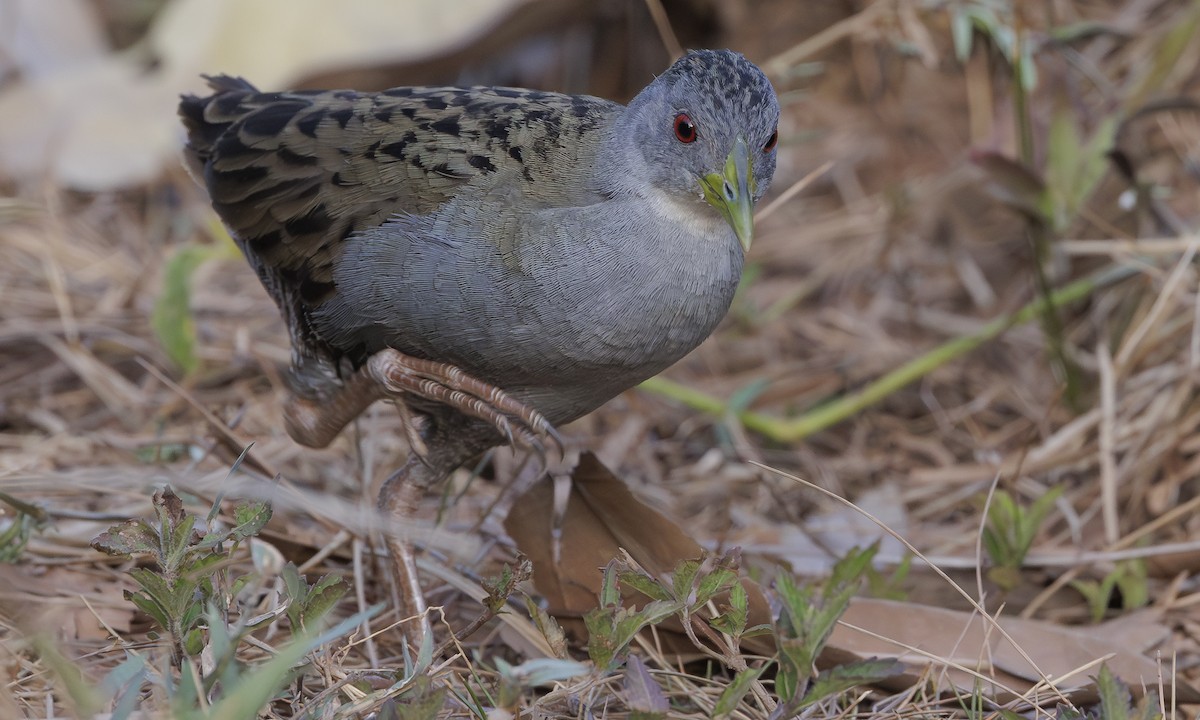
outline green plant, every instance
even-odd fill
[[[1135,558],[1117,563],[1114,569],[1099,581],[1091,580],[1074,580],[1070,585],[1086,598],[1093,622],[1101,622],[1111,604],[1114,592],[1119,590],[1122,608],[1127,610],[1145,606],[1149,601],[1149,591],[1147,581],[1147,568],[1144,560]]]
[[[229,556],[224,544],[228,542],[234,545],[258,533],[271,517],[270,505],[263,502],[244,503],[235,509],[235,525],[229,529],[213,530],[203,535],[195,530],[197,517],[184,512],[182,501],[168,486],[154,493],[153,502],[157,522],[132,519],[114,526],[93,540],[92,547],[109,555],[130,557],[148,554],[155,567],[136,567],[128,572],[140,588],[136,591],[126,591],[125,597],[153,619],[169,638],[177,662],[200,652],[205,644],[206,609],[210,603],[225,605],[223,597],[217,593],[214,581],[220,564]]]
[[[196,349],[196,330],[190,305],[192,277],[200,266],[209,260],[231,258],[237,258],[240,254],[228,234],[215,221],[210,231],[216,242],[211,244],[189,244],[177,249],[165,265],[162,292],[156,301],[151,314],[151,326],[160,344],[172,362],[185,374],[193,374],[199,367],[199,359]]]
[[[833,568],[829,577],[820,584],[798,585],[788,574],[781,574],[776,580],[775,587],[781,606],[780,614],[775,623],[779,670],[774,684],[782,709],[780,716],[785,716],[857,685],[874,682],[899,671],[901,665],[894,661],[868,660],[835,667],[820,673],[815,673],[815,663],[837,622],[864,581],[872,560],[878,549],[877,545],[864,549],[851,549]]]
[[[494,661],[499,679],[495,706],[512,712],[515,716],[520,701],[528,689],[587,675],[591,670],[587,665],[575,661],[555,658],[535,658],[515,666],[498,657]]]
[[[722,417],[734,416],[745,427],[778,443],[794,443],[831,427],[880,402],[939,368],[966,355],[1010,329],[1043,316],[1051,308],[1084,300],[1098,292],[1136,275],[1139,269],[1131,265],[1111,265],[1069,283],[1046,296],[1034,299],[1016,311],[989,321],[976,331],[950,339],[855,390],[816,406],[795,417],[783,417],[754,411],[733,409],[728,401],[661,376],[650,378],[637,387],[670,399],[697,410]]]
[[[1063,705],[1057,707],[1054,716],[1056,720],[1160,720],[1163,716],[1156,691],[1148,691],[1137,704],[1133,703],[1131,694],[1127,686],[1113,675],[1106,665],[1101,665],[1099,674],[1093,678],[1097,688],[1100,701],[1097,707],[1085,710]]]
[[[642,629],[677,614],[691,641],[711,654],[714,647],[722,651],[716,656],[736,673],[711,710],[714,718],[731,717],[745,698],[774,666],[775,688],[780,707],[776,715],[782,717],[859,685],[872,683],[900,671],[898,662],[870,660],[842,665],[817,674],[814,665],[837,621],[867,577],[877,546],[865,550],[853,549],[833,567],[830,577],[821,583],[801,584],[784,572],[774,582],[780,609],[771,626],[749,626],[749,597],[729,556],[681,563],[666,583],[635,567],[615,561],[605,568],[600,607],[585,616],[589,637],[589,653],[598,670],[612,671],[625,657],[629,642]],[[750,668],[738,651],[743,639],[770,632],[774,635],[778,654],[770,661]],[[639,609],[623,606],[619,591],[623,585],[637,590],[651,600]],[[700,610],[716,600],[722,612],[706,620]],[[703,643],[696,632],[706,636]]]
[[[584,619],[588,634],[588,654],[599,670],[613,670],[622,662],[629,644],[642,629],[677,614],[683,618],[686,632],[692,634],[691,617],[726,589],[731,591],[731,611],[712,621],[715,625],[728,628],[740,634],[747,630],[744,626],[748,601],[728,558],[709,557],[702,561],[684,561],[675,569],[670,586],[626,562],[612,560],[604,569],[599,607],[586,614]],[[652,600],[639,609],[625,607],[621,602],[620,589],[622,583],[636,590]]]
[[[907,600],[908,592],[903,588],[903,584],[911,571],[914,556],[910,553],[906,553],[901,560],[889,574],[885,574],[872,565],[868,565],[865,576],[867,584],[867,591],[870,596],[875,598],[902,601]]]
[[[236,505],[230,527],[219,524],[216,503],[206,518],[207,533],[198,531],[199,517],[185,512],[182,501],[168,486],[153,494],[154,520],[132,519],[115,525],[92,541],[95,548],[116,557],[146,557],[150,564],[128,571],[138,587],[125,596],[150,617],[166,638],[171,651],[169,664],[156,662],[135,645],[124,646],[125,659],[97,682],[90,681],[48,641],[34,639],[41,658],[65,680],[63,686],[81,716],[107,711],[116,720],[131,717],[152,697],[161,701],[157,709],[187,720],[255,718],[272,701],[299,699],[287,687],[303,668],[306,655],[355,628],[381,609],[373,606],[326,629],[325,617],[349,588],[344,580],[328,575],[309,586],[292,563],[281,568],[282,590],[277,612],[247,613],[243,603],[260,596],[269,579],[267,566],[237,575],[233,569],[241,548],[263,528],[272,515],[268,503],[252,501]],[[250,635],[286,615],[291,622],[292,640],[276,648],[266,662],[250,663],[238,658]],[[320,705],[331,713],[332,699],[326,698]]]
[[[37,506],[22,501],[6,493],[0,492],[0,501],[10,509],[11,513],[0,513],[0,562],[9,563],[16,562],[20,557],[33,533],[45,527],[48,521],[46,513]]]
[[[1005,591],[1013,590],[1021,581],[1020,569],[1042,525],[1054,504],[1062,494],[1063,487],[1055,487],[1045,493],[1026,508],[1021,506],[1011,494],[1001,488],[992,495],[982,536],[983,547],[988,555],[992,565],[987,574],[989,578]]]
[[[299,573],[294,563],[288,563],[282,568],[281,575],[284,581],[288,600],[286,612],[293,629],[311,632],[320,628],[320,622],[345,594],[350,589],[348,583],[342,578],[332,575],[325,575],[310,587]]]

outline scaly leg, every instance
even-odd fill
[[[309,447],[326,447],[345,426],[359,415],[374,401],[387,398],[401,402],[416,397],[446,405],[492,426],[512,443],[529,447],[544,459],[546,439],[562,450],[561,438],[547,420],[536,410],[489,383],[474,378],[453,365],[407,356],[391,348],[373,354],[364,366],[327,397],[316,399],[294,396],[286,404],[284,412],[287,431],[294,440]],[[425,454],[423,443],[412,428],[405,428],[417,453]]]
[[[415,652],[426,638],[433,639],[411,544],[404,533],[403,521],[412,516],[425,489],[438,483],[468,458],[496,444],[495,439],[485,428],[490,427],[513,444],[529,447],[546,465],[544,440],[553,443],[562,455],[562,442],[555,430],[539,412],[496,387],[472,377],[453,365],[420,359],[389,349],[374,354],[363,367],[330,393],[317,399],[293,395],[284,407],[286,431],[295,441],[310,447],[326,447],[347,424],[378,399],[395,399],[404,417],[404,427],[413,452],[406,464],[383,483],[377,503],[384,517],[398,523],[385,532],[385,542],[391,555],[403,618],[417,617],[417,624],[405,623],[404,635]],[[451,408],[464,416],[481,421],[485,427],[429,428],[424,436],[413,421],[406,401],[415,397]]]
[[[416,618],[404,623],[402,629],[410,648],[416,653],[424,642],[432,642],[431,628],[424,596],[419,584],[415,558],[409,534],[410,526],[405,521],[412,516],[427,489],[443,482],[448,475],[466,461],[500,442],[494,428],[464,416],[446,411],[430,417],[430,423],[423,428],[422,435],[430,450],[426,456],[410,455],[405,465],[386,479],[379,491],[378,506],[382,518],[387,524],[384,528],[385,541],[392,558],[394,576],[400,601],[400,619]]]

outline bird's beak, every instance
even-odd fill
[[[735,141],[733,147],[726,160],[723,173],[710,173],[700,180],[706,201],[717,209],[733,229],[745,252],[749,251],[753,238],[753,182],[751,153],[744,137],[739,135]]]

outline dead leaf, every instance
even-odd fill
[[[902,660],[912,671],[897,684],[908,687],[931,665],[935,678],[943,666],[941,658],[977,671],[998,683],[990,691],[999,703],[1013,698],[1012,691],[1024,693],[1042,678],[1038,671],[1055,680],[1055,685],[1075,703],[1092,702],[1094,690],[1091,678],[1099,670],[1096,665],[1065,680],[1057,680],[1107,655],[1109,669],[1138,693],[1142,687],[1158,687],[1160,666],[1142,653],[1167,637],[1170,631],[1158,621],[1158,611],[1147,610],[1101,626],[1081,628],[1067,627],[1044,621],[1002,617],[996,621],[1012,639],[1016,646],[977,614],[895,601],[855,598],[829,639],[830,651],[849,658],[891,657]],[[947,679],[961,690],[970,692],[977,679],[964,671],[949,669]],[[1200,692],[1180,681],[1175,689],[1180,702],[1200,702]],[[905,650],[903,645],[919,648],[923,654]],[[1037,670],[1022,654],[1018,647],[1034,661]],[[1043,699],[1052,693],[1044,688],[1039,694]]]
[[[534,585],[549,605],[548,610],[562,625],[565,631],[574,638],[586,637],[581,618],[598,604],[602,568],[623,550],[647,572],[658,579],[667,579],[681,561],[701,558],[706,551],[671,520],[636,498],[625,484],[589,452],[585,452],[572,474],[570,491],[561,529],[560,562],[553,562],[553,483],[545,478],[516,500],[504,524],[509,534],[534,564]],[[664,622],[657,627],[659,640],[666,652],[685,656],[697,652],[678,623]],[[761,589],[749,579],[742,579],[750,598],[749,626],[770,623],[770,611]],[[761,636],[743,640],[745,650],[761,654],[773,654],[773,639]],[[627,603],[642,604],[646,598],[625,598]]]

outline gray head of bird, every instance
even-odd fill
[[[622,170],[638,181],[647,179],[651,187],[694,212],[715,212],[729,224],[744,250],[748,251],[753,238],[753,208],[766,191],[775,171],[779,105],[775,91],[763,72],[740,54],[726,50],[690,51],[634,98],[616,124],[617,136],[625,138],[629,162]],[[696,209],[696,202],[709,206]]]

